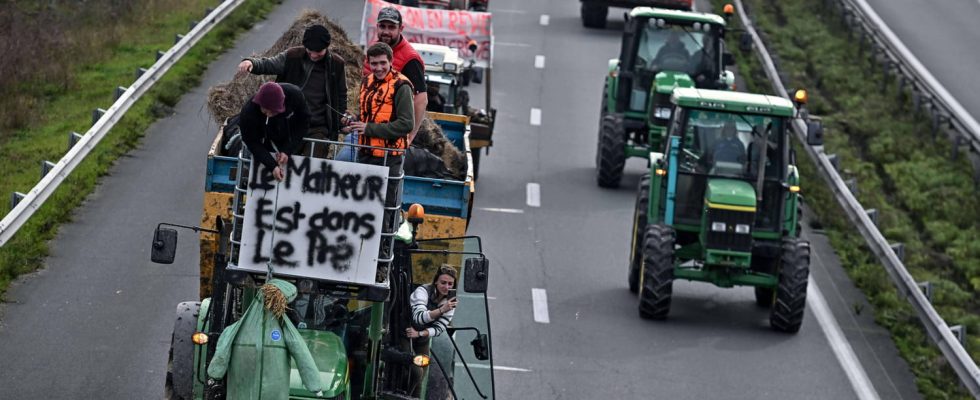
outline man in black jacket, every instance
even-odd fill
[[[268,82],[261,86],[258,92],[246,102],[241,111],[239,127],[245,144],[252,154],[255,161],[261,163],[272,172],[276,180],[284,179],[285,167],[290,155],[294,154],[303,143],[303,139],[308,133],[310,113],[301,89],[293,84]]]
[[[338,132],[342,127],[340,119],[347,109],[347,92],[344,62],[340,57],[327,49],[332,39],[329,31],[323,25],[312,25],[304,31],[303,45],[290,48],[273,57],[261,58],[246,58],[239,65],[239,71],[243,73],[249,72],[262,75],[277,75],[276,81],[289,83],[301,87],[310,111],[310,138],[338,140]],[[303,154],[323,158],[327,156],[327,146],[318,145],[315,152],[310,153],[310,147],[303,148]]]

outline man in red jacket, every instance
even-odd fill
[[[413,140],[425,115],[428,102],[424,74],[424,61],[402,34],[404,27],[400,12],[392,7],[384,7],[379,11],[377,21],[377,31],[378,41],[388,44],[393,50],[393,58],[391,66],[393,70],[399,72],[410,80],[413,86],[414,126],[408,137],[409,144]],[[369,65],[365,62],[363,75],[368,76],[372,73]]]

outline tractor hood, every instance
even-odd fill
[[[756,194],[753,186],[748,182],[739,180],[719,178],[708,178],[708,185],[705,195],[705,201],[709,207],[733,209],[740,211],[755,211],[756,207]]]
[[[341,338],[333,332],[301,329],[299,333],[305,341],[313,357],[323,383],[323,397],[331,398],[340,394],[346,389],[348,378],[348,365],[345,347]],[[303,385],[298,371],[293,361],[290,376],[290,388],[289,395],[304,398],[316,398],[315,394],[307,391]]]
[[[667,71],[663,71],[656,74],[654,85],[654,92],[669,95],[672,93],[675,88],[692,88],[695,86],[693,81],[685,72]]]

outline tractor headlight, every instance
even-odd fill
[[[654,111],[654,117],[658,119],[670,119],[672,110],[668,107],[656,107]]]
[[[749,234],[750,232],[750,226],[747,224],[736,224],[735,228],[735,232],[739,234]]]
[[[443,64],[443,70],[447,72],[455,72],[457,69],[457,65],[453,63],[448,63],[448,62]]]
[[[727,227],[725,223],[723,222],[712,222],[711,225],[711,231],[716,232],[725,232]]]

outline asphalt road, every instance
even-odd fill
[[[676,282],[674,307],[667,322],[642,321],[637,315],[636,301],[626,288],[626,266],[635,187],[645,163],[630,162],[623,188],[603,191],[594,184],[593,171],[599,97],[607,59],[617,55],[621,22],[615,16],[608,31],[582,29],[576,2],[564,0],[539,1],[493,0],[495,24],[494,104],[499,110],[495,145],[483,161],[470,233],[482,236],[491,265],[491,306],[498,399],[673,398],[780,399],[844,399],[856,396],[810,309],[799,335],[784,335],[768,330],[768,312],[755,307],[751,289],[718,289],[706,284]],[[215,128],[202,108],[207,87],[228,79],[241,56],[269,46],[304,7],[317,7],[338,19],[356,38],[362,3],[345,0],[321,1],[285,1],[265,22],[243,36],[237,47],[214,62],[200,85],[178,103],[175,115],[153,125],[140,148],[121,160],[55,241],[45,269],[12,286],[0,325],[0,399],[73,398],[142,399],[160,398],[175,304],[197,297],[196,235],[183,234],[177,260],[171,267],[150,264],[147,253],[154,225],[161,221],[196,225],[200,216],[206,150]],[[881,398],[917,398],[912,380],[886,333],[873,324],[869,307],[846,278],[822,235],[807,231],[814,245],[812,275]],[[544,289],[548,319],[533,311],[532,289]],[[535,68],[535,56],[544,56],[544,68]],[[540,110],[540,124],[534,124],[532,108]],[[541,15],[548,15],[548,25],[541,25]]]
[[[980,53],[973,50],[980,39],[980,31],[976,27],[976,22],[980,16],[980,2],[973,0],[950,1],[900,0],[866,0],[875,11],[904,44],[961,105],[968,111],[980,110],[980,81],[976,80],[977,68],[980,63]]]

